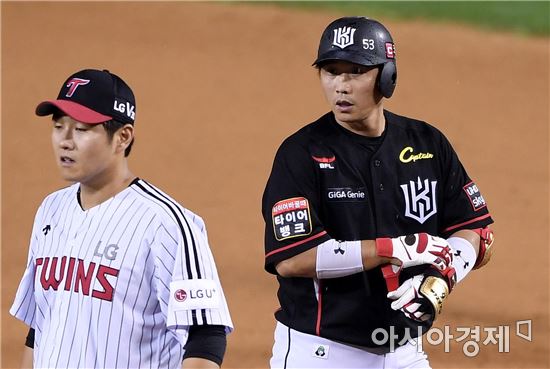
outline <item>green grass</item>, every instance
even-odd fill
[[[335,11],[343,15],[364,15],[372,17],[381,16],[398,19],[426,19],[439,22],[450,22],[471,24],[482,28],[503,31],[508,31],[530,35],[543,36],[550,36],[550,1],[545,1],[277,1],[267,3],[288,7],[294,7],[312,10],[326,10]]]

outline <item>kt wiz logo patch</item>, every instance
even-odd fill
[[[400,186],[403,192],[405,203],[405,216],[417,220],[421,225],[432,216],[437,213],[436,196],[436,189],[437,181],[430,181],[427,179],[422,180],[418,177],[417,181],[409,181],[409,183]]]
[[[474,182],[470,182],[463,187],[463,189],[467,195],[470,202],[474,211],[477,211],[485,207],[486,207],[486,203],[478,188],[475,184]]]

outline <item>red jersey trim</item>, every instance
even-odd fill
[[[320,337],[321,314],[322,316],[322,281],[318,279],[318,309],[317,314],[316,331],[316,335]]]
[[[443,232],[447,232],[453,230],[462,226],[476,222],[487,218],[490,217],[490,214],[487,214],[482,216],[474,218],[465,222],[454,225],[447,228],[443,230]]]
[[[319,233],[297,242],[291,244],[286,246],[272,251],[267,254],[266,254],[265,258],[267,258],[275,254],[289,249],[300,245],[320,237],[326,234],[328,232],[324,231],[323,231]]]

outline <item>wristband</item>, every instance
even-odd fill
[[[317,246],[316,263],[316,270],[317,278],[322,279],[338,278],[358,273],[364,270],[361,249],[361,241],[347,241],[341,242],[331,239]]]
[[[466,275],[471,271],[475,264],[477,256],[474,248],[471,243],[463,238],[459,237],[450,237],[447,241],[451,248],[454,258],[453,266],[454,266],[456,273],[456,282],[458,283],[465,278]]]

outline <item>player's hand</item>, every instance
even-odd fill
[[[452,289],[444,275],[439,276],[439,272],[432,268],[430,272],[414,276],[408,279],[404,282],[394,291],[390,291],[386,296],[393,301],[391,304],[392,309],[402,311],[407,318],[421,322],[436,318],[441,312],[444,301]]]
[[[395,310],[401,310],[407,318],[417,321],[424,321],[432,319],[434,307],[419,292],[421,284],[424,278],[424,275],[417,275],[407,280],[396,290],[392,291],[387,294],[387,297],[393,301],[391,304],[391,308]]]
[[[395,264],[399,265],[401,268],[394,268],[394,272],[398,272],[400,269],[423,264],[430,264],[443,271],[451,265],[453,260],[452,251],[446,240],[438,237],[432,236],[426,233],[419,233],[410,235],[393,238],[379,238],[375,239],[377,256],[397,259]]]

